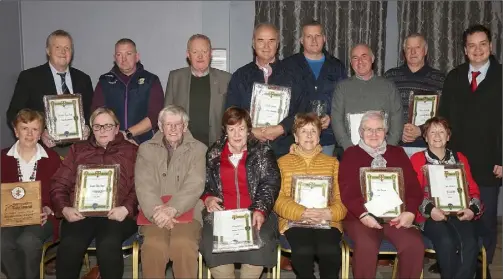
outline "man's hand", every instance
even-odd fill
[[[123,206],[118,206],[120,207],[115,207],[110,210],[107,215],[108,219],[118,221],[118,222],[122,222],[128,214],[130,212]]]
[[[474,217],[474,213],[471,209],[467,208],[464,209],[457,212],[458,219],[461,221],[469,221],[473,219]]]
[[[406,123],[404,126],[402,138],[403,143],[407,143],[415,141],[417,138],[421,136],[421,131],[419,127],[409,123]]]
[[[53,215],[53,211],[47,206],[45,206],[42,208],[41,219],[41,226],[45,225],[48,219],[48,218],[49,215]]]
[[[435,221],[444,221],[448,218],[445,216],[449,214],[447,213],[442,210],[435,207],[434,207],[431,212],[430,214],[431,218]]]
[[[502,166],[500,165],[495,165],[493,169],[493,172],[497,178],[502,178],[503,173]]]
[[[331,120],[329,115],[327,115],[323,116],[320,120],[321,120],[322,128],[323,129],[327,129],[329,127]]]
[[[393,219],[389,222],[390,226],[394,226],[398,229],[403,227],[406,228],[410,228],[415,218],[415,216],[413,213],[409,212],[402,212],[399,216]]]
[[[169,219],[173,219],[176,214],[176,209],[169,207],[166,205],[161,205],[154,208],[154,213],[153,218],[154,222],[159,228],[163,228],[166,227],[171,220]]]
[[[67,221],[70,222],[74,222],[82,220],[85,218],[79,211],[72,207],[64,207],[62,211],[62,213]]]
[[[83,140],[87,140],[89,138],[90,134],[90,129],[88,125],[85,125],[83,128]]]
[[[53,139],[49,134],[47,130],[48,129],[45,129],[41,137],[42,141],[46,147],[51,148],[55,147],[56,145]]]
[[[218,204],[222,202],[222,201],[220,198],[212,196],[208,197],[207,197],[204,203],[205,207],[206,207],[208,212],[220,211],[224,209]]]
[[[265,220],[264,215],[260,212],[258,211],[254,211],[252,217],[252,226],[256,226],[257,230],[259,230],[260,232],[261,227],[263,224]]]
[[[382,229],[382,227],[376,220],[376,219],[369,215],[368,215],[364,217],[359,220],[366,226],[373,229]]]
[[[125,131],[120,131],[122,134],[125,140],[129,141],[129,142],[134,144],[138,146],[138,145],[134,139],[128,139],[126,134]]]
[[[284,134],[284,130],[282,126],[280,125],[273,125],[275,126],[270,126],[262,128],[262,133],[267,140],[271,140],[272,141],[274,140],[278,137]]]
[[[255,137],[260,141],[263,142],[267,141],[267,137],[266,139],[264,132],[263,134],[263,128],[252,128],[251,132],[252,132]]]

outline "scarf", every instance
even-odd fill
[[[366,152],[373,158],[374,158],[372,162],[371,163],[371,168],[385,168],[387,163],[387,162],[383,157],[382,155],[386,152],[386,148],[387,144],[385,139],[382,143],[378,148],[373,148],[364,143],[364,142],[361,138],[358,144],[362,149]]]
[[[424,151],[424,152],[427,163],[427,164],[438,165],[450,165],[457,164],[456,159],[451,150],[447,149],[445,150],[445,154],[444,158],[440,159],[432,152],[428,149]]]

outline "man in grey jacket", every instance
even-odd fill
[[[373,110],[378,110],[383,112],[389,128],[386,140],[388,144],[397,145],[401,137],[403,128],[401,97],[398,91],[393,83],[386,79],[375,75],[372,66],[375,57],[369,46],[365,44],[359,44],[351,49],[351,66],[356,75],[337,84],[332,101],[332,110],[331,114],[332,124],[336,140],[344,149],[357,144],[360,138],[358,130],[361,118],[366,111]]]

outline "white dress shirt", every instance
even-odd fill
[[[469,84],[471,84],[472,80],[472,71],[475,72],[479,71],[480,73],[476,78],[477,86],[485,79],[488,69],[490,65],[490,60],[488,60],[484,65],[477,70],[475,70],[471,64],[469,64],[469,68],[468,77]]]
[[[37,143],[36,148],[37,150],[35,154],[28,163],[20,155],[18,152],[19,139],[11,148],[8,152],[6,156],[11,156],[18,159],[21,172],[22,176],[22,182],[27,182],[31,181],[30,178],[33,172],[35,163],[43,157],[48,158],[48,154],[41,145]]]
[[[62,81],[61,76],[58,75],[59,72],[54,68],[50,62],[49,63],[50,67],[57,90],[57,95],[61,95],[63,94],[62,89]],[[68,67],[65,71],[65,82],[68,89],[71,94],[73,94],[74,93],[72,83],[72,82],[70,74],[69,69]]]

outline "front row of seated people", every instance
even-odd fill
[[[96,241],[98,263],[102,279],[122,278],[123,272],[122,242],[135,233],[138,205],[152,225],[139,227],[144,240],[141,250],[143,278],[164,278],[168,261],[172,261],[174,278],[196,278],[198,251],[202,254],[214,278],[234,278],[234,263],[241,263],[241,278],[259,278],[264,269],[276,266],[278,234],[284,234],[291,247],[293,268],[298,278],[314,278],[314,260],[318,259],[321,278],[338,278],[341,262],[340,242],[345,234],[354,242],[352,264],[354,278],[375,278],[377,258],[381,241],[386,238],[396,247],[400,261],[398,273],[400,278],[419,278],[423,267],[424,246],[421,231],[434,243],[442,278],[472,278],[476,268],[478,245],[473,223],[483,212],[478,187],[471,176],[469,164],[464,154],[445,148],[451,131],[445,119],[434,117],[425,123],[424,136],[429,148],[408,158],[403,149],[386,143],[387,128],[381,112],[367,111],[360,124],[360,143],[346,150],[340,165],[337,159],[321,153],[320,139],[321,121],[314,114],[300,114],[296,116],[293,127],[295,142],[289,153],[277,160],[269,145],[256,139],[251,132],[251,120],[247,110],[231,107],[225,111],[222,122],[223,137],[209,148],[193,138],[188,128],[189,118],[183,108],[170,104],[159,113],[159,130],[153,138],[138,147],[117,136],[119,124],[113,112],[105,108],[98,108],[90,118],[93,135],[86,141],[73,145],[62,163],[54,152],[38,144],[44,122],[41,113],[26,109],[19,112],[13,124],[18,140],[12,147],[2,150],[2,183],[40,180],[42,187],[41,225],[2,228],[2,268],[9,278],[38,278],[42,243],[52,235],[57,238],[59,223],[54,217],[62,218],[60,241],[57,253],[57,278],[79,278],[83,256],[92,240]],[[77,167],[81,164],[114,164],[120,164],[120,175],[116,206],[104,217],[85,217],[73,207]],[[383,223],[365,210],[358,172],[363,167],[397,167],[402,169],[405,183],[405,211],[388,223]],[[212,253],[213,240],[211,212],[248,207],[253,212],[252,223],[258,230],[264,246],[257,250],[222,253]],[[435,207],[431,199],[422,167],[428,164],[458,164],[464,164],[469,190],[470,206],[452,216]],[[293,175],[320,175],[333,177],[331,204],[326,208],[317,209],[307,208],[295,202],[290,191]],[[289,227],[289,221],[303,221],[314,224],[330,224],[330,229]],[[189,210],[194,210],[192,222],[181,222],[176,219]],[[160,198],[167,195],[172,198],[166,203]]]

